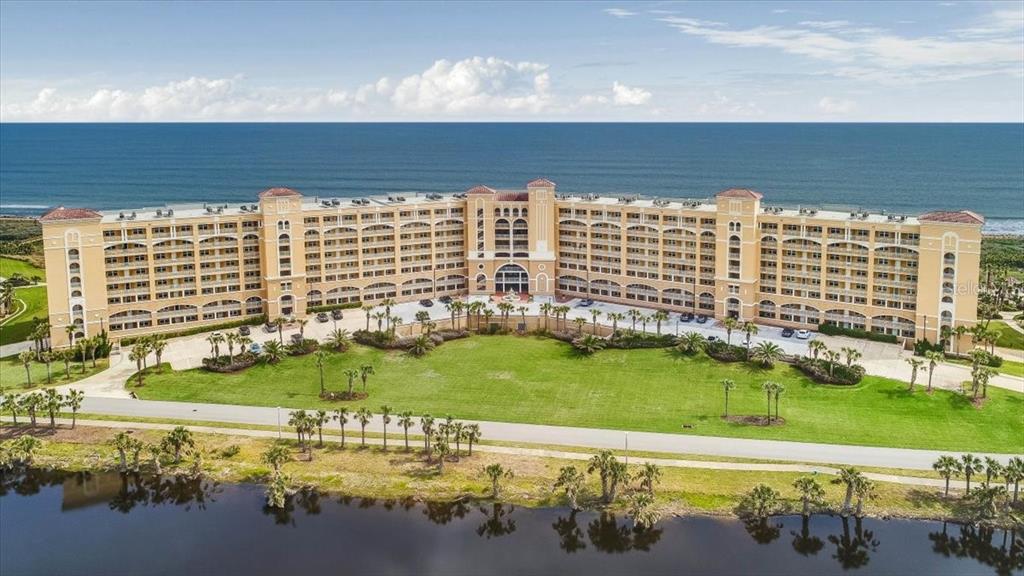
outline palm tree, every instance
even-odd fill
[[[970,453],[962,455],[961,462],[962,471],[965,477],[966,487],[965,493],[970,494],[970,484],[972,476],[983,471],[983,464],[981,459]]]
[[[353,369],[345,369],[343,372],[348,380],[348,398],[351,399],[355,396],[353,390],[355,380],[358,378],[360,373],[359,370]]]
[[[944,495],[948,496],[950,478],[962,472],[962,466],[960,461],[951,456],[945,455],[941,455],[933,464],[933,468],[945,481]]]
[[[77,413],[80,409],[85,395],[81,390],[70,389],[65,397],[65,405],[71,409],[72,413],[72,429],[74,429],[76,425]]]
[[[646,333],[646,327],[647,323],[651,320],[651,317],[646,315],[641,315],[640,318],[642,332]]]
[[[18,397],[12,394],[5,394],[1,403],[0,404],[0,410],[4,410],[10,412],[12,416],[13,423],[16,427],[18,423],[17,416],[21,408],[21,404]]]
[[[964,325],[959,325],[952,330],[952,335],[955,336],[954,340],[955,348],[955,352],[959,357],[960,340],[969,332],[969,328]]]
[[[305,439],[306,423],[308,419],[308,416],[305,410],[289,411],[289,416],[288,425],[295,428],[300,449],[306,452]]]
[[[56,415],[60,410],[63,405],[63,397],[52,388],[49,388],[45,390],[43,398],[43,405],[49,416],[51,429],[56,429],[56,424],[55,419]]]
[[[299,329],[300,339],[304,340],[304,330],[309,321],[308,319],[302,318],[295,321],[298,325]]]
[[[514,307],[511,303],[505,302],[500,302],[497,306],[501,316],[502,320],[502,330],[507,332],[508,328],[508,320],[510,311],[514,309]]]
[[[777,421],[779,418],[779,401],[780,397],[786,390],[785,385],[781,383],[778,383],[773,390],[775,402],[775,417]]]
[[[773,367],[775,363],[783,358],[784,352],[780,346],[772,342],[766,340],[759,343],[754,349],[751,357],[759,362],[763,367],[768,368]]]
[[[361,307],[366,317],[366,323],[365,329],[368,333],[370,329],[370,321],[373,314],[374,306],[372,305],[365,305]]]
[[[631,321],[631,331],[636,332],[636,327],[637,321],[643,316],[642,312],[636,309],[630,309],[627,313]]]
[[[911,376],[908,390],[912,392],[918,376],[920,369],[924,366],[925,362],[922,360],[915,358],[907,358],[906,361],[911,367]]]
[[[338,330],[336,329],[329,334],[328,341],[329,346],[339,352],[344,352],[350,346],[351,338],[347,330]]]
[[[847,367],[852,367],[853,362],[854,362],[862,357],[862,353],[854,348],[844,347],[842,351],[846,358],[846,363]]]
[[[345,425],[348,421],[349,411],[347,407],[341,407],[334,410],[333,418],[339,423],[341,432],[341,445],[344,449],[346,440],[345,431]]]
[[[70,364],[73,359],[73,353],[70,349],[58,350],[59,358],[64,364],[65,370],[65,376],[66,380],[70,380]]]
[[[565,323],[567,319],[567,316],[571,309],[568,305],[562,305],[557,307],[557,312],[561,315],[562,319],[562,329],[565,330]]]
[[[283,346],[284,343],[283,338],[283,328],[285,324],[285,320],[283,317],[279,317],[273,322],[277,328],[279,339],[279,343]]]
[[[985,480],[984,484],[988,486],[994,478],[998,479],[1004,472],[1004,468],[1000,462],[990,457],[984,457],[985,475]]]
[[[549,314],[554,306],[546,301],[539,306],[539,310],[542,315],[544,319],[544,330],[547,331],[548,329],[548,322]]]
[[[640,489],[648,493],[653,495],[654,487],[660,480],[661,474],[661,470],[656,464],[648,462],[643,465],[639,471]]]
[[[511,469],[507,469],[499,463],[494,463],[485,467],[484,471],[491,481],[492,485],[492,499],[498,499],[500,492],[500,479],[510,479],[513,477],[513,473]]]
[[[991,378],[995,373],[993,370],[985,366],[976,366],[972,371],[972,384],[973,398],[977,400],[979,387],[982,391],[982,398],[987,397],[987,385]]]
[[[433,440],[432,450],[438,461],[438,471],[443,474],[444,464],[445,460],[451,454],[451,450],[448,441],[445,437],[439,435]]]
[[[483,436],[478,423],[472,423],[465,426],[465,430],[464,434],[468,444],[468,454],[472,457],[473,444]]]
[[[749,359],[751,353],[752,337],[758,334],[759,330],[758,326],[752,322],[748,322],[743,323],[742,330],[745,334],[745,345],[747,349],[747,355]]]
[[[863,517],[863,504],[865,500],[871,499],[875,496],[874,483],[869,479],[862,476],[854,486],[854,491],[857,497],[855,516],[859,518]]]
[[[491,319],[495,313],[495,311],[489,308],[485,307],[482,311],[485,323],[488,327],[490,331]]]
[[[1016,505],[1018,495],[1020,482],[1024,479],[1024,459],[1017,457],[1010,459],[1004,470],[1004,478],[1008,487],[1011,482],[1014,485],[1012,501]]]
[[[615,499],[616,488],[619,483],[628,481],[628,472],[624,463],[619,462],[613,454],[611,450],[601,450],[598,454],[594,455],[588,462],[588,473],[598,472],[600,477],[602,492],[602,498],[607,505]]]
[[[662,310],[657,310],[651,315],[651,319],[656,322],[656,331],[659,336],[661,335],[661,329],[662,323],[669,319],[669,315],[666,311]]]
[[[391,298],[385,298],[381,303],[385,310],[385,314],[388,318],[388,327],[390,330],[391,314],[391,309],[395,304],[395,300]]]
[[[730,391],[736,388],[736,384],[733,380],[729,379],[723,379],[721,382],[725,397],[725,408],[724,417],[728,419],[728,411],[729,395]]]
[[[233,351],[238,339],[238,335],[232,332],[226,334],[225,339],[229,354],[228,355],[229,360],[229,364],[233,362],[234,358],[234,354]]]
[[[403,411],[398,416],[398,425],[402,427],[404,432],[405,451],[409,451],[409,436],[408,429],[414,425],[411,411]]]
[[[731,345],[731,335],[733,331],[740,325],[737,319],[730,316],[726,318],[723,322],[723,326],[727,333],[727,344]]]
[[[361,380],[362,386],[363,391],[366,391],[368,376],[375,374],[374,366],[367,364],[363,364],[365,365],[360,366],[359,372]]]
[[[330,417],[326,411],[322,410],[317,410],[311,418],[311,423],[317,428],[318,434],[318,446],[322,448],[323,446],[323,437],[322,432],[323,426],[330,421]]]
[[[220,343],[224,342],[224,336],[219,333],[214,333],[206,338],[207,342],[211,345],[211,353],[212,359],[216,362],[220,358],[219,349]],[[141,342],[135,346],[142,348]]]
[[[598,325],[597,321],[602,313],[598,310],[592,309],[589,311],[592,319],[593,328],[593,332],[596,336],[597,330]]]
[[[605,314],[607,319],[611,320],[612,324],[612,333],[613,335],[618,332],[617,328],[618,322],[625,319],[625,315],[623,313],[615,312],[609,312]]]
[[[828,364],[828,371],[830,378],[833,374],[834,368],[841,358],[841,354],[838,352],[829,350],[825,350],[824,355]]]
[[[283,357],[285,352],[282,344],[278,341],[271,340],[266,342],[263,349],[263,353],[266,360],[269,364],[274,364],[280,361]]]
[[[424,450],[430,452],[430,441],[434,431],[434,418],[429,414],[424,414],[420,419],[421,428],[424,438]]]
[[[819,340],[812,340],[808,342],[808,349],[811,354],[813,359],[817,360],[821,352],[824,352],[828,349],[825,343]]]
[[[142,386],[143,384],[144,373],[142,364],[145,356],[145,353],[140,344],[134,344],[129,353],[129,359],[135,362],[137,367],[137,386]]]
[[[64,330],[69,339],[69,346],[75,346],[76,343],[75,338],[75,334],[78,328],[72,324],[65,326]]]
[[[771,381],[766,381],[762,383],[762,391],[766,393],[768,410],[768,415],[767,422],[769,425],[772,421],[771,412],[771,405],[772,397],[776,389],[779,385],[778,383]]]
[[[781,495],[773,488],[765,484],[757,484],[751,491],[744,495],[741,501],[741,506],[747,513],[755,518],[764,519],[776,512],[779,507],[779,502]]]
[[[830,481],[834,484],[841,484],[845,485],[846,491],[842,508],[841,513],[844,517],[848,515],[850,510],[855,488],[860,481],[865,477],[854,467],[845,467],[840,469],[837,477]]]
[[[793,482],[793,486],[799,494],[802,502],[802,516],[806,518],[811,515],[811,505],[819,505],[823,502],[825,493],[823,488],[814,476],[803,476],[798,478]]]
[[[585,483],[585,476],[576,469],[575,466],[565,466],[560,469],[559,476],[554,484],[554,488],[560,488],[564,490],[567,499],[572,510],[580,509],[577,502],[578,495],[583,491]]]
[[[266,464],[272,467],[275,474],[280,472],[280,468],[282,464],[290,460],[290,455],[287,448],[284,445],[275,443],[268,448],[261,456],[261,461]]]
[[[576,350],[585,355],[591,355],[596,352],[603,349],[605,345],[604,340],[592,334],[584,334],[572,340],[572,345]]]
[[[577,329],[577,334],[582,335],[582,331],[587,322],[585,318],[581,317],[573,318]]]
[[[414,356],[420,357],[425,355],[434,348],[434,343],[429,336],[421,334],[415,338],[409,346],[408,352]]]
[[[195,443],[190,432],[182,426],[178,426],[166,435],[164,439],[163,444],[165,450],[171,452],[174,457],[174,464],[179,464],[181,460],[181,453],[184,448],[194,448]]]
[[[26,386],[30,388],[32,384],[31,371],[31,363],[35,357],[35,354],[28,350],[18,353],[18,358],[25,368],[27,380],[26,381]]]
[[[925,357],[928,362],[928,383],[926,391],[931,394],[932,388],[932,382],[934,370],[944,358],[942,352],[933,350],[925,351]]]
[[[383,424],[383,450],[387,452],[387,425],[391,422],[392,418],[391,419],[392,408],[387,405],[382,405],[380,409],[381,411],[381,416]]]
[[[23,395],[21,398],[21,404],[23,411],[28,414],[32,427],[36,427],[36,414],[42,402],[42,396],[35,393]]]
[[[315,362],[319,373],[320,395],[324,396],[326,392],[324,378],[324,366],[326,361],[329,356],[329,352],[322,348],[318,348],[314,353]]]
[[[47,383],[50,384],[52,383],[52,372],[51,368],[53,360],[53,355],[49,352],[45,351],[39,354],[41,361],[45,364],[47,376]]]
[[[372,418],[372,413],[365,407],[361,407],[356,413],[356,418],[361,427],[361,443],[362,447],[365,447],[365,429],[371,420]]]
[[[92,338],[85,339],[84,345],[90,356],[92,367],[96,368],[96,352],[100,345],[99,337]],[[154,336],[149,338],[149,347],[152,348],[152,344],[156,337]]]
[[[706,341],[703,335],[695,331],[691,331],[685,333],[678,338],[677,349],[684,354],[695,354],[702,350],[706,342]]]
[[[167,340],[162,336],[156,336],[152,343],[152,349],[155,356],[156,362],[158,369],[161,369],[162,361],[162,356],[167,346]],[[242,346],[247,346],[252,340],[248,338],[244,338],[249,342]]]

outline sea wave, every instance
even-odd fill
[[[1024,220],[1018,219],[990,219],[986,220],[982,230],[984,235],[1007,235],[1024,236]]]

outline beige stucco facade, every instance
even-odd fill
[[[399,195],[368,199],[326,199],[305,197],[290,189],[276,188],[261,192],[258,204],[185,206],[106,213],[58,207],[42,218],[53,342],[67,344],[66,325],[87,336],[108,329],[113,337],[182,329],[260,315],[302,317],[311,306],[516,291],[537,296],[584,297],[808,329],[825,322],[935,341],[941,327],[975,324],[982,218],[971,212],[934,212],[915,217],[770,206],[757,191],[731,189],[703,201],[558,195],[554,183],[538,178],[522,189],[509,191],[477,186],[462,194]]]

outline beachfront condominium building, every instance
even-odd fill
[[[318,306],[513,292],[543,298],[578,297],[812,330],[823,323],[896,335],[902,338],[938,340],[941,327],[975,324],[982,218],[971,211],[937,211],[917,216],[767,205],[758,191],[731,188],[706,201],[557,194],[555,183],[539,178],[520,190],[498,190],[480,185],[458,194],[409,194],[375,198],[312,198],[286,188],[272,188],[259,194],[258,203],[188,205],[106,212],[60,206],[42,216],[52,341],[66,346],[68,325],[84,337],[106,330],[113,338],[219,324],[248,317],[302,317]]]

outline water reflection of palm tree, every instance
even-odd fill
[[[782,523],[773,523],[769,517],[764,518],[751,518],[744,521],[744,525],[747,531],[756,543],[763,545],[769,544],[781,536]]]
[[[850,518],[842,517],[843,533],[839,535],[832,535],[828,537],[829,541],[836,545],[836,551],[833,556],[840,564],[844,570],[863,567],[870,561],[870,552],[876,551],[879,541],[874,539],[873,531],[863,529],[861,518],[854,519],[854,533],[850,534]]]
[[[432,523],[442,525],[447,524],[455,519],[460,519],[466,516],[470,509],[466,502],[460,500],[449,502],[427,502],[424,506],[424,513]]]
[[[307,515],[318,515],[322,511],[321,500],[321,493],[314,488],[304,487],[295,493],[295,503],[297,507],[302,509]]]
[[[802,516],[802,523],[800,533],[793,531],[789,532],[793,537],[792,546],[795,551],[805,557],[816,555],[824,546],[824,541],[815,535],[811,534],[809,526],[810,516]]]
[[[625,522],[621,527],[613,514],[606,512],[602,513],[588,524],[587,534],[590,541],[598,550],[609,553],[625,553],[632,549],[632,534]]]
[[[487,517],[486,521],[478,527],[476,531],[479,536],[486,537],[487,539],[501,537],[515,532],[516,528],[516,521],[512,518],[505,518],[514,512],[515,507],[510,505],[507,508],[500,503],[493,503],[488,511],[487,507],[482,506],[478,509]]]
[[[997,575],[1008,575],[1024,570],[1024,540],[1013,530],[1003,530],[1000,546],[993,543],[995,528],[983,525],[978,527],[967,525],[959,527],[960,534],[956,537],[949,535],[947,531],[947,525],[944,521],[941,532],[933,532],[928,535],[933,544],[933,551],[946,557],[970,558],[993,568]]]
[[[583,539],[583,534],[577,523],[576,518],[577,510],[571,510],[568,518],[560,516],[552,525],[559,537],[559,547],[567,553],[572,554],[587,547]]]

